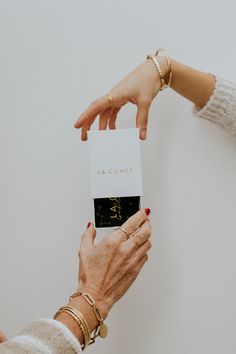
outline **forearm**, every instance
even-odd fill
[[[81,347],[84,343],[84,339],[79,326],[71,316],[63,312],[57,316],[56,320],[48,319],[41,319],[32,323],[23,330],[19,335],[8,341],[0,345],[0,353],[3,354],[8,353],[11,349],[11,353],[18,353],[21,349],[30,354],[49,353],[58,353],[60,354],[65,353],[69,354],[81,352]],[[79,296],[73,299],[67,304],[76,310],[82,313],[88,324],[91,334],[98,325],[98,322],[94,314],[92,307],[84,300],[82,296]],[[100,303],[98,301],[98,305],[104,319],[107,317],[109,309],[106,305],[104,307],[104,302]]]
[[[210,74],[205,73],[194,69],[178,62],[172,59],[171,60],[173,75],[171,84],[171,88],[179,94],[192,102],[199,108],[204,107],[213,93],[215,86],[215,78]]]

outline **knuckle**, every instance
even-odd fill
[[[80,260],[84,255],[85,254],[84,249],[85,248],[81,247],[78,252],[78,256]]]
[[[126,222],[124,226],[124,228],[128,233],[133,231],[134,228],[133,225],[132,219],[131,218],[133,217],[129,218]]]
[[[130,253],[130,249],[127,248],[127,247],[123,247],[119,249],[119,251],[121,258],[125,260],[125,259],[129,259]]]
[[[117,245],[117,241],[115,237],[110,236],[106,238],[105,241],[105,245],[108,250],[111,251],[115,249],[116,249]]]
[[[98,100],[96,99],[97,100],[93,100],[90,105],[90,107],[94,108],[95,107],[97,106]]]
[[[106,238],[105,242],[105,246],[110,249],[111,248],[113,248],[114,242],[113,238],[109,237],[110,238]]]
[[[149,239],[147,242],[147,246],[148,250],[151,249],[152,245],[152,243]]]
[[[147,236],[150,236],[151,234],[151,230],[152,232],[151,226],[149,221],[146,221],[144,225],[144,231]]]

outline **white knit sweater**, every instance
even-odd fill
[[[20,334],[7,342],[0,345],[0,354],[55,354],[72,354],[81,352],[81,348],[78,341],[65,325],[59,322],[51,319],[40,319],[31,324]],[[193,110],[195,115],[212,121],[225,128],[231,133],[236,135],[236,85],[232,83],[219,78],[217,78],[215,89],[213,94],[203,109],[199,110],[196,106]]]
[[[206,105],[200,110],[196,107],[193,108],[193,112],[196,116],[207,119],[211,121],[228,130],[231,134],[236,135],[236,84],[222,79],[220,78],[216,78],[216,85],[213,94],[210,98]]]

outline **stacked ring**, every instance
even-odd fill
[[[122,227],[118,227],[118,229],[124,233],[126,236],[128,240],[130,236],[129,235],[127,231]]]

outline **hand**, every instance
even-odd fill
[[[103,130],[108,127],[111,129],[116,129],[116,123],[117,115],[122,106],[130,102],[137,106],[136,125],[140,130],[140,138],[144,140],[147,134],[148,114],[152,101],[159,91],[161,86],[157,71],[152,60],[148,60],[140,65],[112,89],[109,93],[112,98],[112,107],[106,95],[94,101],[79,117],[75,124],[75,128],[82,128],[81,134],[81,138],[83,141],[87,140],[87,131],[88,131],[98,115],[100,116],[99,123],[99,129]],[[164,57],[157,57],[164,74],[168,71]]]
[[[150,223],[148,219],[149,209],[142,209],[126,221],[122,226],[129,236],[136,232],[135,236],[127,238],[126,234],[119,229],[106,236],[101,242],[96,245],[94,243],[96,231],[91,223],[82,237],[79,255],[80,260],[79,277],[79,286],[78,291],[86,292],[94,298],[98,307],[106,318],[110,309],[126,292],[137,277],[148,258],[147,253],[151,247],[150,237],[151,233]]]

